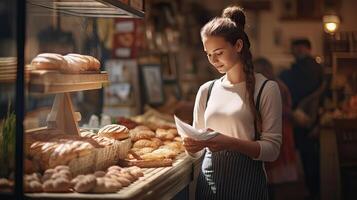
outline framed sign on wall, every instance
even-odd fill
[[[164,103],[163,81],[161,70],[161,66],[158,64],[146,64],[140,66],[141,72],[142,81],[143,89],[145,92],[145,97],[144,102],[150,105],[159,105],[163,103]]]

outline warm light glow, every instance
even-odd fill
[[[325,32],[329,33],[330,34],[334,34],[337,30],[339,26],[340,22],[340,20],[338,16],[334,15],[325,15],[323,18],[323,24]]]
[[[316,56],[315,59],[316,62],[320,64],[322,63],[322,58],[320,56]]]
[[[326,23],[325,26],[325,28],[327,31],[332,33],[336,31],[337,27],[337,24],[335,23]]]

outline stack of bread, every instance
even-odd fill
[[[54,53],[43,53],[38,55],[31,61],[31,65],[34,69],[39,70],[56,70],[62,73],[82,73],[90,71],[94,71],[96,72],[100,71],[100,63],[97,59],[93,57],[88,55],[74,54],[68,54],[64,56]]]
[[[91,193],[111,193],[118,192],[121,188],[126,187],[137,180],[144,175],[141,169],[137,167],[123,168],[115,165],[110,167],[104,171],[97,171],[93,173],[87,174],[80,174],[73,178],[72,174],[68,166],[61,165],[54,168],[48,169],[42,174],[38,173],[26,174],[24,177],[25,192],[42,192],[59,193],[68,192]]]

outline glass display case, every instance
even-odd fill
[[[0,34],[0,163],[0,193],[1,197],[10,198],[15,196],[15,179],[17,180],[21,175],[17,173],[18,166],[17,168],[18,161],[15,161],[15,154],[19,153],[15,147],[15,143],[18,144],[15,137],[16,133],[21,131],[21,127],[18,127],[21,119],[17,113],[19,112],[18,106],[21,101],[21,89],[17,86],[16,77],[17,79],[18,64],[16,48],[17,43],[17,30],[20,30],[16,26],[15,20],[17,15],[16,1],[0,1],[0,23],[1,27]]]
[[[96,26],[97,19],[122,18],[142,18],[145,13],[141,10],[133,8],[128,1],[108,0],[56,0],[52,1],[42,0],[6,0],[0,2],[0,23],[1,27],[0,34],[0,160],[0,199],[17,199],[30,198],[24,193],[29,189],[24,182],[31,181],[24,173],[33,172],[34,166],[31,159],[36,159],[27,152],[32,133],[46,132],[61,133],[68,135],[79,135],[81,114],[77,111],[85,94],[80,91],[99,91],[108,81],[108,76],[101,64],[105,58],[105,54],[98,41],[98,30]],[[88,55],[86,62],[86,70],[73,71],[73,67],[67,69],[71,71],[64,72],[61,64],[48,57],[44,60],[41,56],[39,63],[45,63],[51,60],[55,69],[34,67],[33,60],[42,53],[64,54],[77,53],[70,58],[74,63],[73,58],[81,53],[81,59]],[[89,107],[100,107],[99,101],[88,102],[92,103]],[[95,67],[92,71],[89,66]]]

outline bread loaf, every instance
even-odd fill
[[[31,62],[31,66],[38,70],[59,70],[67,65],[67,63],[63,57],[62,55],[53,53],[44,53],[36,56]]]
[[[125,139],[129,137],[129,129],[128,129],[124,126],[116,124],[113,124],[105,126],[98,131],[98,135],[101,136],[111,138],[118,140],[120,140]]]
[[[63,56],[65,60],[66,60],[68,64],[67,65],[62,67],[60,70],[63,73],[79,73],[83,72],[87,70],[89,61],[83,57],[74,56],[67,55]]]

